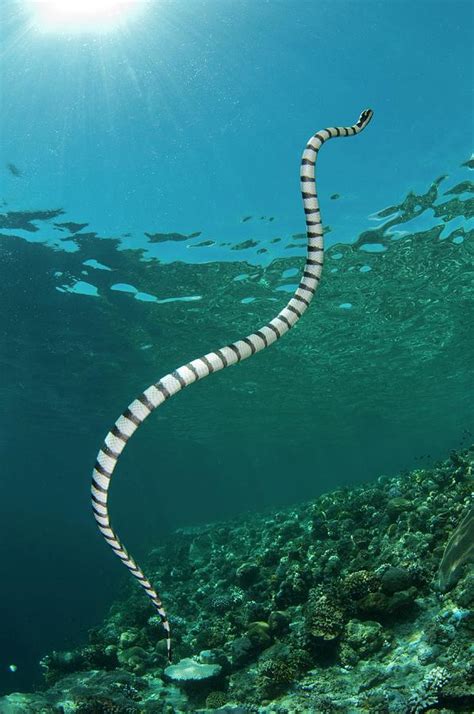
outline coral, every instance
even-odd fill
[[[386,697],[383,692],[369,692],[361,696],[359,700],[361,711],[365,712],[369,712],[372,714],[390,714],[390,708]]]
[[[235,673],[230,679],[228,692],[229,700],[235,702],[257,705],[261,700],[257,688],[257,673],[254,668],[249,670],[241,670]],[[252,712],[252,709],[246,711]]]
[[[313,665],[313,661],[308,651],[298,647],[290,647],[286,655],[286,660],[291,668],[295,670],[297,676],[301,675]]]
[[[232,608],[234,604],[234,600],[230,595],[226,594],[221,594],[213,597],[210,602],[210,609],[218,613],[222,614],[228,612]]]
[[[189,561],[196,567],[201,567],[208,564],[210,551],[212,550],[212,540],[209,534],[201,534],[203,535],[198,535],[193,539],[189,548]]]
[[[205,628],[199,628],[194,639],[194,649],[212,649],[221,647],[229,641],[234,630],[226,618],[215,618],[209,617]]]
[[[133,645],[137,644],[140,637],[140,631],[134,628],[126,630],[121,633],[119,639],[119,644],[118,642],[120,648],[124,649]]]
[[[448,682],[450,678],[446,669],[439,667],[434,667],[424,679],[420,686],[410,698],[408,704],[408,714],[420,714],[438,703],[438,697],[440,689]]]
[[[142,647],[136,646],[132,646],[118,652],[118,660],[122,667],[136,674],[143,674],[146,670],[153,662],[153,656],[147,652]]]
[[[150,572],[154,581],[171,582],[174,602],[170,618],[177,666],[191,659],[192,667],[217,667],[214,678],[183,677],[180,686],[162,671],[166,666],[166,646],[159,617],[153,615],[131,585],[129,597],[115,604],[103,624],[90,632],[90,644],[67,653],[52,653],[42,661],[48,688],[31,696],[32,705],[24,704],[22,711],[69,711],[69,702],[78,702],[84,711],[136,711],[146,713],[201,710],[207,694],[214,709],[225,699],[233,702],[231,711],[331,712],[374,712],[378,714],[419,714],[430,708],[474,711],[474,672],[466,664],[472,656],[474,574],[466,572],[448,592],[441,593],[432,586],[449,535],[467,505],[472,484],[465,465],[474,453],[466,451],[429,469],[421,469],[323,495],[315,501],[269,515],[240,518],[231,523],[181,530],[152,554]],[[0,711],[18,713],[17,694],[0,700]]]
[[[314,700],[314,711],[323,714],[332,714],[335,712],[341,712],[341,708],[338,704],[336,700],[328,695],[319,695]]]
[[[293,682],[297,672],[296,667],[287,660],[278,658],[271,658],[263,661],[259,664],[258,669],[256,685],[261,697],[265,699],[276,696]]]
[[[279,588],[275,596],[275,603],[278,608],[284,609],[292,605],[296,605],[302,603],[306,600],[309,588],[309,581],[308,574],[300,563],[292,561],[285,557],[281,559],[281,561],[276,573],[277,577],[280,581]]]
[[[209,693],[206,698],[205,705],[206,703],[206,708],[211,709],[217,709],[224,706],[228,701],[226,693],[222,691],[216,690]]]
[[[366,595],[379,589],[380,585],[380,578],[373,572],[366,570],[360,570],[347,574],[342,580],[342,592],[351,600],[358,600]]]
[[[381,588],[384,593],[390,595],[408,589],[412,582],[411,575],[407,569],[399,567],[389,566],[383,573],[381,577]]]
[[[73,672],[82,671],[93,669],[111,669],[118,664],[116,655],[114,650],[110,650],[99,645],[88,645],[71,652],[62,652],[54,651],[50,654],[45,656],[40,662],[41,667],[46,681],[51,684],[55,682],[66,674]]]
[[[237,638],[230,642],[228,646],[228,653],[233,667],[238,668],[244,666],[252,660],[254,655],[254,648],[252,642],[248,637],[240,637],[242,638]]]
[[[311,518],[311,528],[310,532],[312,537],[316,540],[326,540],[329,536],[327,525],[321,513],[320,513],[315,510]]]
[[[229,666],[229,661],[224,652],[218,649],[212,650],[204,650],[200,652],[198,657],[198,661],[203,664],[220,664],[223,670],[228,670]]]
[[[345,664],[349,664],[353,666],[359,659],[366,659],[371,655],[379,651],[385,642],[385,638],[382,626],[378,622],[368,621],[362,622],[355,620],[350,620],[347,624],[340,650],[341,661]]]
[[[467,665],[457,665],[454,671],[448,682],[443,685],[438,695],[440,704],[446,707],[450,707],[456,711],[474,711],[474,665],[470,663]],[[472,654],[468,651],[465,656],[469,658]]]
[[[311,638],[327,641],[333,640],[339,637],[342,633],[345,622],[345,616],[341,607],[331,600],[328,595],[321,595],[316,591],[311,591],[306,607],[306,625],[307,631]]]
[[[248,562],[246,562],[239,566],[236,572],[236,576],[237,580],[242,587],[247,587],[254,584],[257,580],[259,576],[260,570],[257,564]]]
[[[474,608],[474,572],[472,573],[468,573],[457,586],[457,592],[456,599],[460,606]]]
[[[137,710],[135,706],[123,705],[117,703],[110,699],[103,697],[91,697],[82,698],[76,702],[75,711],[78,714],[136,714]]]
[[[275,611],[270,614],[268,620],[269,630],[273,636],[279,637],[283,636],[288,633],[290,626],[290,618],[285,612],[279,611]]]
[[[400,515],[405,513],[412,508],[412,504],[408,499],[401,497],[395,497],[390,500],[387,504],[387,512],[391,520],[394,521],[398,519]]]
[[[221,665],[217,664],[204,664],[190,658],[184,658],[176,664],[166,667],[164,671],[164,675],[166,679],[180,686],[186,686],[212,682],[218,679],[222,671]]]
[[[369,594],[357,602],[357,614],[361,617],[370,617],[373,619],[381,619],[386,620],[398,615],[400,617],[410,617],[415,609],[418,592],[415,586],[411,588],[388,595],[379,591]]]
[[[270,634],[270,628],[268,623],[264,622],[254,622],[249,624],[246,635],[249,639],[256,650],[262,650],[270,646],[272,642],[272,638]]]

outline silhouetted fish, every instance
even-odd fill
[[[12,175],[16,177],[20,177],[22,176],[22,172],[20,170],[15,164],[11,163],[7,163],[6,166],[8,170]]]

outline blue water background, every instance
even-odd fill
[[[124,32],[99,37],[43,35],[31,32],[20,3],[2,0],[1,11],[2,62],[0,72],[0,166],[12,162],[24,172],[21,182],[4,171],[1,178],[1,195],[10,210],[65,209],[69,220],[85,221],[102,236],[127,235],[123,246],[145,246],[144,231],[203,233],[203,237],[239,242],[245,234],[242,215],[275,215],[280,233],[304,229],[298,178],[298,161],[307,138],[322,126],[352,124],[366,106],[376,110],[373,123],[360,139],[332,142],[320,157],[319,176],[324,222],[337,228],[337,241],[350,241],[371,224],[370,213],[403,198],[409,189],[425,191],[434,176],[449,171],[454,178],[459,164],[472,154],[472,2],[425,0],[308,2],[304,1],[152,0],[143,16]],[[0,690],[27,688],[38,675],[37,661],[47,650],[75,645],[107,609],[122,571],[96,534],[88,509],[87,492],[91,465],[103,433],[70,439],[68,463],[48,440],[23,432],[21,413],[3,415],[1,516],[2,587],[0,591]],[[230,253],[216,246],[211,254],[189,251],[180,242],[151,246],[163,260],[230,260]],[[59,246],[57,234],[42,227],[37,233],[15,232],[27,239]],[[183,495],[175,520],[192,522],[193,506]],[[162,517],[159,500],[144,518],[148,522]],[[345,197],[344,209],[328,197],[336,192]],[[7,669],[11,661],[19,665],[15,675]],[[70,496],[79,491],[85,494],[80,503]],[[134,524],[140,526],[140,513],[133,512]],[[272,228],[262,224],[259,236]]]

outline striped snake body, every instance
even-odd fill
[[[353,126],[322,129],[310,138],[303,152],[300,171],[301,190],[306,219],[307,237],[307,258],[299,285],[289,302],[276,316],[257,331],[233,343],[211,352],[180,367],[149,387],[133,401],[117,420],[107,435],[98,454],[92,477],[92,504],[94,516],[100,531],[109,545],[141,585],[151,600],[159,615],[166,634],[168,659],[171,663],[171,648],[170,625],[159,595],[134,560],[128,553],[111,526],[108,508],[108,495],[111,478],[118,459],[130,437],[151,412],[169,398],[194,382],[247,358],[271,345],[291,329],[307,309],[319,283],[323,264],[323,232],[315,180],[315,163],[321,145],[331,138],[349,136],[360,133],[374,116],[371,109],[362,112],[359,119]]]

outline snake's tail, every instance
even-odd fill
[[[196,359],[168,374],[147,389],[133,401],[117,420],[108,434],[98,454],[92,477],[92,504],[94,516],[99,529],[106,541],[143,588],[160,616],[166,635],[168,659],[172,660],[170,625],[158,593],[122,544],[111,525],[108,508],[108,495],[111,478],[119,457],[131,436],[151,412],[172,396],[194,382],[247,358],[271,345],[292,328],[309,306],[320,279],[323,263],[323,233],[315,179],[315,165],[319,149],[323,143],[332,138],[350,136],[361,132],[372,118],[373,112],[369,109],[362,112],[357,122],[353,126],[322,129],[310,138],[303,152],[300,171],[301,189],[307,226],[307,258],[298,288],[286,306],[271,320],[255,332],[235,342]]]

